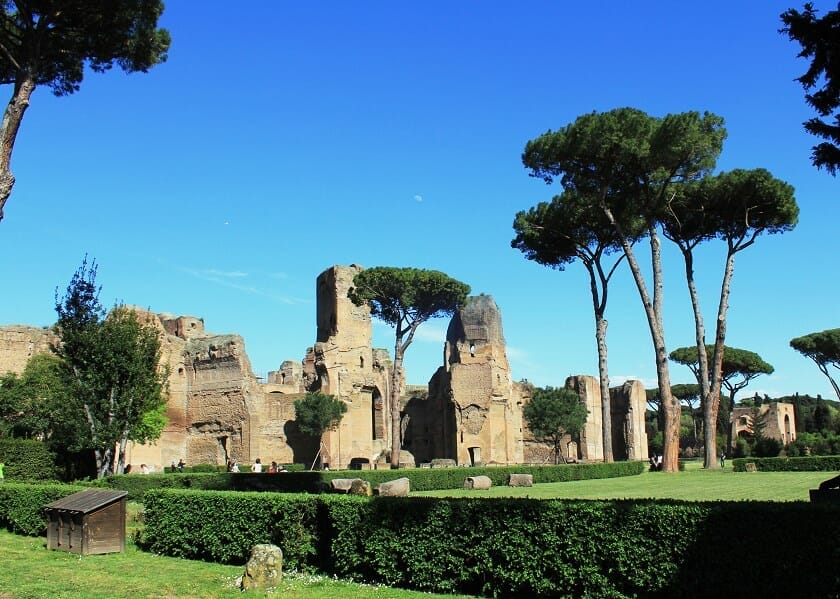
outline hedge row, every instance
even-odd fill
[[[543,597],[702,597],[731,595],[784,596],[838,596],[840,585],[836,567],[840,560],[840,506],[803,503],[741,502],[693,503],[670,501],[576,501],[513,499],[363,498],[343,496],[180,491],[159,489],[147,492],[142,546],[155,553],[238,564],[244,563],[252,545],[269,541],[282,547],[288,568],[315,570],[361,581],[442,593]]]
[[[490,477],[494,486],[507,485],[510,473],[525,473],[533,475],[534,483],[558,482],[639,475],[649,466],[644,462],[618,462],[608,464],[604,463],[551,466],[458,467],[451,468],[347,471],[312,471],[269,474],[239,473],[204,473],[128,475],[113,475],[90,484],[127,491],[131,500],[140,500],[146,491],[155,488],[186,488],[211,490],[264,491],[291,493],[317,493],[328,487],[331,480],[337,478],[360,478],[369,482],[373,486],[402,477],[409,477],[411,490],[420,491],[463,488],[465,478],[483,475]]]
[[[45,443],[31,439],[0,439],[0,462],[5,464],[4,469],[4,477],[8,480],[15,480],[19,481],[28,480],[53,480],[57,479],[56,458],[54,453],[50,452]]]
[[[7,482],[0,485],[0,525],[13,533],[32,536],[44,535],[46,531],[46,521],[43,511],[43,506],[84,489],[86,487],[56,484],[40,485],[22,484]]]
[[[737,472],[745,472],[747,463],[755,464],[756,469],[760,471],[840,471],[840,456],[810,456],[808,457],[785,457],[763,458],[737,458],[733,460],[733,470]]]

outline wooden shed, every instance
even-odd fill
[[[126,504],[127,492],[123,491],[100,489],[89,489],[66,497],[46,505],[44,509],[48,523],[47,534],[47,545],[49,549],[61,550],[85,555],[119,552],[125,551],[126,527]]]

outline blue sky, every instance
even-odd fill
[[[777,369],[745,390],[777,396],[797,392],[833,397],[829,383],[811,362],[788,347],[791,337],[838,326],[837,235],[840,181],[810,165],[812,139],[800,125],[812,115],[795,80],[806,68],[796,45],[777,32],[788,2],[764,1],[684,3],[446,2],[255,2],[244,12],[218,0],[195,3],[171,0],[161,21],[174,38],[168,61],[145,74],[89,74],[76,95],[56,99],[45,89],[36,90],[19,135],[12,166],[18,181],[0,224],[0,275],[6,287],[0,298],[0,324],[50,325],[55,321],[54,292],[63,290],[86,253],[97,260],[104,305],[120,301],[157,311],[203,317],[209,332],[242,334],[256,374],[261,376],[287,359],[300,360],[315,338],[315,278],[333,264],[408,266],[441,270],[494,297],[501,310],[513,377],[544,385],[562,385],[567,375],[598,372],[592,311],[585,270],[575,263],[562,273],[528,262],[511,246],[513,215],[561,192],[529,176],[519,160],[526,141],[586,113],[631,105],[656,116],[690,110],[711,111],[725,118],[729,135],[717,167],[722,170],[763,167],[795,186],[801,221],[792,233],[762,238],[737,258],[730,305],[727,344],[756,351]],[[641,303],[626,269],[611,287],[608,340],[613,384],[632,377],[655,386],[653,351]],[[678,254],[666,245],[665,300],[667,349],[693,344],[693,321]],[[447,318],[424,324],[405,358],[409,384],[425,384],[441,363]],[[697,275],[707,321],[713,323],[723,264],[722,248],[713,244],[699,252]],[[393,330],[376,323],[375,345],[393,349]],[[672,365],[672,382],[691,382],[688,368]]]

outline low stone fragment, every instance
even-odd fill
[[[392,481],[381,483],[377,488],[377,494],[380,496],[408,496],[410,489],[410,482],[408,478],[404,477]]]
[[[510,474],[509,483],[508,483],[510,487],[533,487],[533,475],[529,474]]]
[[[257,589],[271,589],[278,585],[282,577],[282,552],[280,548],[271,544],[258,544],[252,548],[250,558],[246,565],[245,571],[239,582],[239,586],[242,590]]]
[[[352,483],[349,492],[350,495],[368,496],[372,496],[372,488],[370,482],[358,478],[356,479],[352,479]]]
[[[337,478],[330,481],[331,489],[333,492],[346,493],[350,492],[354,480],[358,480],[360,479],[341,478]]]
[[[487,476],[475,476],[473,477],[468,477],[465,479],[464,486],[465,489],[476,490],[486,490],[491,488],[492,484],[491,479]]]

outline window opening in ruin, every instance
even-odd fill
[[[475,345],[476,344],[472,343],[470,345],[470,353],[471,357],[475,357]]]
[[[360,368],[364,368],[364,357],[362,356],[361,355],[359,359],[360,361]]]
[[[468,450],[470,458],[471,465],[475,466],[481,463],[481,447],[469,447]]]
[[[460,434],[460,442],[462,443],[464,442],[464,438],[463,431],[461,431]]]
[[[281,377],[280,375],[281,380],[281,384],[285,384],[286,373],[285,372],[281,372]]]
[[[178,369],[178,373],[179,375],[183,375],[184,373],[184,369],[183,367],[179,367]]]

